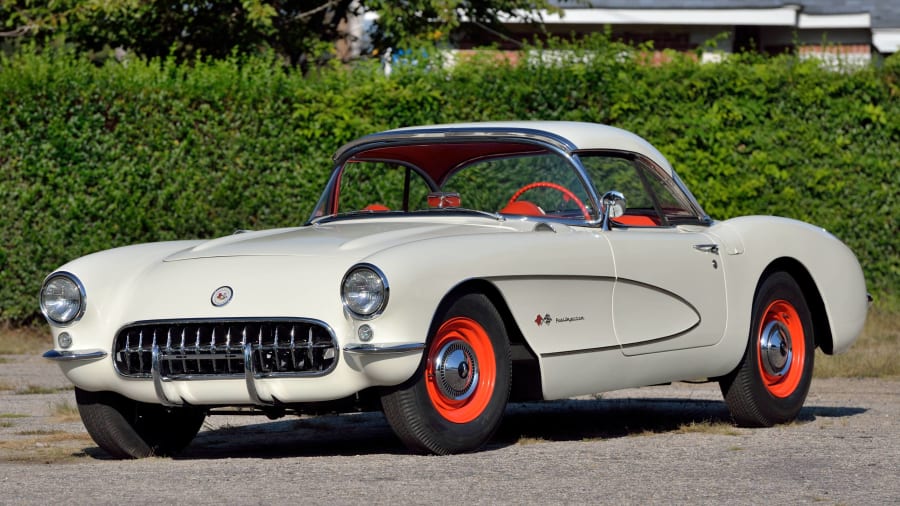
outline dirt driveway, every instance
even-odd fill
[[[0,504],[102,504],[113,503],[162,504],[411,503],[462,504],[537,503],[739,503],[900,504],[900,380],[815,380],[799,422],[770,429],[737,429],[730,426],[717,386],[684,384],[622,391],[589,398],[511,406],[496,440],[481,453],[444,457],[407,455],[379,413],[272,420],[257,416],[209,417],[203,431],[179,459],[110,460],[89,439],[74,411],[74,393],[55,365],[33,356],[5,356],[0,361]]]

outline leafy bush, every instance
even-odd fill
[[[90,252],[136,242],[215,236],[238,229],[297,225],[305,222],[331,169],[331,154],[342,143],[372,131],[414,124],[503,119],[559,119],[603,122],[629,129],[647,138],[667,155],[710,214],[720,220],[743,214],[779,214],[822,225],[849,244],[861,260],[871,289],[883,299],[896,302],[900,265],[896,236],[900,179],[900,55],[887,58],[882,65],[838,73],[789,55],[771,58],[735,55],[716,65],[700,65],[689,55],[671,54],[663,65],[645,64],[642,51],[597,37],[575,45],[527,48],[515,66],[490,53],[446,67],[438,56],[396,66],[387,78],[376,61],[319,69],[305,75],[283,67],[275,57],[176,64],[173,60],[133,60],[95,65],[71,53],[24,50],[0,59],[0,214],[3,248],[0,252],[0,320],[23,322],[36,317],[36,294],[45,275],[65,261]]]

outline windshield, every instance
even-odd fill
[[[590,195],[572,160],[552,150],[523,143],[499,143],[461,144],[455,149],[449,149],[447,144],[437,144],[432,153],[423,145],[372,149],[352,157],[337,168],[327,191],[313,218],[374,215],[381,216],[446,212],[472,212],[581,221],[591,220],[593,211]]]

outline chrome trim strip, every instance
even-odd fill
[[[539,356],[542,358],[551,358],[563,356],[577,355],[591,353],[612,351],[615,350],[621,350],[621,345],[613,345],[610,346],[563,351],[543,353]]]
[[[538,129],[523,127],[509,127],[493,126],[489,127],[469,126],[462,127],[448,124],[373,133],[349,142],[339,148],[333,156],[333,160],[339,164],[359,152],[367,149],[389,145],[420,143],[424,141],[435,142],[485,141],[498,139],[504,141],[536,141],[545,143],[570,152],[575,150],[576,146],[567,139],[557,134]]]
[[[698,215],[699,218],[707,224],[711,224],[713,221],[711,217],[705,212],[695,197],[685,183],[681,180],[676,171],[672,167],[672,172],[671,179],[680,190]]]
[[[290,317],[278,316],[274,317],[260,316],[255,317],[249,316],[247,317],[201,318],[152,319],[148,320],[135,320],[119,327],[115,334],[118,335],[126,327],[157,325],[167,324],[172,325],[207,323],[233,323],[256,322],[277,322],[281,323],[302,322],[316,324],[320,325],[328,330],[331,335],[334,336],[334,332],[330,325],[323,321],[318,319],[303,317]]]
[[[152,347],[151,375],[154,385],[155,392],[158,399],[163,406],[172,407],[179,406],[181,405],[172,401],[167,397],[162,384],[164,380],[160,373],[160,350],[158,345],[154,343]]]
[[[68,351],[49,350],[42,355],[42,357],[49,360],[62,362],[75,361],[90,361],[105,358],[108,354],[106,351],[100,350]]]
[[[697,327],[700,323],[699,320],[696,324],[685,330],[672,335],[639,342],[624,344],[613,345],[604,347],[590,348],[545,353],[540,355],[543,358],[549,358],[559,356],[584,354],[589,353],[631,349],[679,338]]]
[[[386,355],[411,353],[421,351],[425,349],[425,343],[383,343],[379,344],[349,344],[342,349],[345,353],[357,355]]]

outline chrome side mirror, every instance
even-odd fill
[[[626,210],[626,198],[620,191],[607,191],[601,198],[601,210],[602,230],[610,230],[609,220],[624,215]]]

